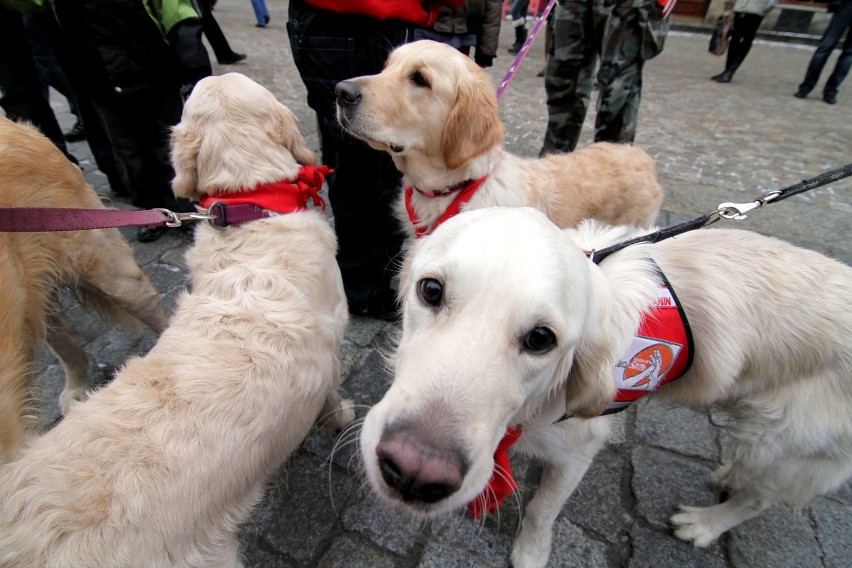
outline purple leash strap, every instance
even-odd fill
[[[0,207],[0,232],[45,232],[82,230],[139,226],[155,227],[159,226],[176,227],[181,226],[184,221],[206,220],[215,228],[223,228],[229,225],[269,217],[272,213],[256,205],[225,205],[219,202],[211,204],[207,212],[191,213],[174,212],[167,209],[155,209],[136,211],[123,211],[107,209],[25,207]]]
[[[508,86],[511,82],[535,39],[546,21],[548,16],[558,0],[550,0],[541,14],[538,21],[516,56],[512,64],[497,89],[496,96],[497,101],[499,102]]]

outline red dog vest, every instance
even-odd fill
[[[617,391],[616,398],[603,414],[612,414],[623,410],[640,398],[656,390],[682,376],[691,366],[693,351],[693,344],[690,326],[673,290],[661,272],[663,285],[659,290],[655,303],[643,316],[636,334],[627,350],[614,366],[612,372]]]

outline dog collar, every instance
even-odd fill
[[[421,224],[413,207],[412,198],[415,189],[411,186],[405,187],[405,205],[410,220],[414,226],[417,239],[434,231],[437,227],[448,219],[459,213],[462,206],[468,203],[487,177],[487,175],[475,180],[469,180],[449,187],[447,193],[437,193],[433,192],[427,193],[417,188],[417,192],[427,197],[441,197],[450,195],[457,192],[458,194],[443,213],[431,227],[427,226]]]
[[[690,325],[673,288],[657,265],[657,270],[662,280],[662,285],[652,306],[643,316],[638,329],[629,347],[612,369],[612,374],[617,390],[616,398],[603,414],[611,414],[623,411],[639,399],[682,376],[691,366],[694,350],[693,340]]]
[[[325,211],[325,202],[319,194],[326,177],[334,171],[324,166],[302,166],[295,181],[283,181],[260,184],[253,188],[241,189],[236,191],[202,196],[199,202],[201,206],[208,209],[219,204],[230,205],[253,205],[262,209],[266,214],[257,217],[269,216],[268,212],[275,213],[288,213],[307,210],[307,201],[311,199],[314,206],[319,206]]]

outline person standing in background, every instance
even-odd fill
[[[392,282],[399,264],[403,235],[392,208],[401,195],[401,176],[388,153],[373,149],[343,132],[336,119],[335,84],[346,79],[381,72],[390,50],[411,40],[414,28],[432,26],[442,6],[459,7],[463,0],[381,2],[374,0],[290,0],[287,29],[294,61],[307,90],[308,105],[316,112],[323,163],[336,171],[328,178],[329,196],[339,248],[337,257],[351,314],[388,319],[396,318],[396,296]]]
[[[510,13],[515,33],[515,42],[508,49],[509,54],[517,54],[521,49],[527,38],[528,34],[526,24],[526,20],[529,4],[529,0],[511,0],[510,7]]]
[[[256,18],[256,23],[255,27],[264,28],[266,27],[270,20],[270,16],[264,0],[251,0],[252,7]]]
[[[737,70],[743,62],[748,54],[758,30],[764,18],[777,4],[777,0],[735,0],[733,7],[734,17],[729,45],[727,53],[725,69],[722,73],[715,75],[711,79],[720,83],[729,83]]]
[[[81,88],[89,95],[108,135],[120,174],[135,206],[146,209],[165,208],[177,211],[194,211],[194,205],[187,200],[175,198],[170,185],[174,175],[170,157],[170,130],[180,121],[183,105],[182,94],[203,77],[212,74],[210,62],[201,39],[200,17],[189,0],[0,0],[3,5],[23,11],[49,10],[59,23],[65,48],[79,75]],[[144,243],[158,239],[167,231],[165,227],[139,227],[136,238]]]
[[[472,47],[475,47],[474,60],[481,68],[491,67],[497,51],[501,21],[502,0],[466,0],[461,7],[454,9],[443,7],[432,27],[415,29],[414,40],[426,39],[448,44],[469,56]]]
[[[216,1],[204,0],[195,0],[195,4],[200,15],[203,32],[213,50],[218,63],[221,64],[234,64],[246,59],[247,55],[233,51],[224,33],[213,15],[213,6]]]
[[[844,32],[846,33],[843,49],[836,63],[833,71],[826,83],[823,90],[823,100],[829,104],[837,104],[836,96],[840,85],[847,75],[852,64],[852,0],[829,0],[828,10],[833,15],[813,55],[806,72],[805,77],[794,96],[798,98],[805,98],[817,84],[820,75],[831,53],[838,43]]]
[[[579,139],[595,79],[599,87],[594,140],[621,143],[632,143],[635,137],[641,93],[644,63],[662,52],[670,21],[670,13],[675,1],[642,0],[639,5],[633,0],[560,0],[553,14],[553,34],[545,69],[545,88],[547,96],[548,122],[540,155],[574,151]]]

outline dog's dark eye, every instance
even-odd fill
[[[418,283],[418,293],[421,300],[426,304],[437,308],[441,303],[443,298],[443,285],[437,280],[430,278],[425,278]]]
[[[541,354],[551,350],[556,344],[556,338],[553,332],[549,329],[545,327],[536,327],[531,330],[524,336],[522,341],[524,349],[532,353]]]
[[[411,81],[415,84],[419,86],[428,88],[430,85],[423,73],[419,71],[415,71],[411,76]]]

